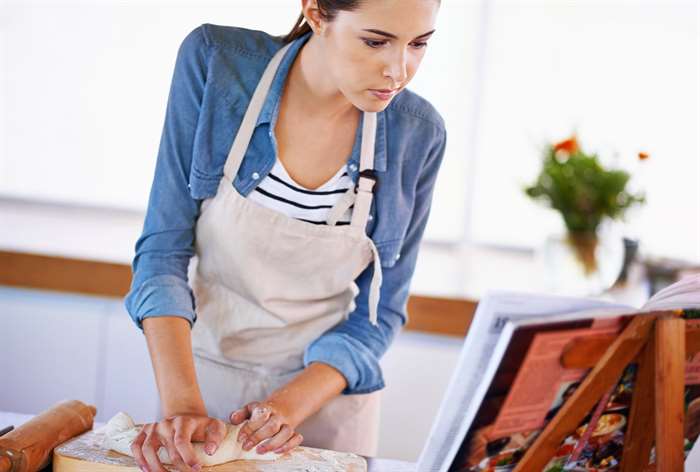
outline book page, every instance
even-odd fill
[[[556,413],[563,403],[579,384],[579,380],[588,370],[561,369],[557,364],[555,372],[556,380],[548,379],[552,384],[540,384],[541,376],[549,374],[542,369],[552,368],[552,359],[559,365],[562,350],[570,341],[588,331],[598,334],[612,332],[609,327],[601,331],[593,327],[595,319],[581,319],[535,326],[519,326],[512,336],[495,374],[473,420],[459,442],[459,448],[448,469],[452,472],[469,472],[493,470],[491,462],[497,463],[514,452],[526,450],[542,428]],[[542,360],[547,360],[536,373],[534,378],[526,379]],[[510,395],[519,383],[514,395]]]
[[[700,274],[688,277],[660,291],[639,310],[625,305],[594,299],[501,292],[489,292],[479,304],[461,352],[460,357],[425,445],[418,460],[418,470],[437,472],[447,471],[458,452],[464,438],[480,410],[505,353],[509,346],[510,337],[517,326],[589,319],[597,320],[646,311],[691,309],[700,310]],[[700,371],[695,363],[691,362],[686,369],[687,379],[700,380]],[[558,395],[564,395],[567,380],[564,376]],[[698,403],[698,422],[700,425],[700,403]],[[505,396],[498,401],[504,402]]]
[[[584,337],[615,334],[624,328],[622,322],[615,330],[611,325],[601,328],[596,327],[595,320],[589,320],[590,327],[571,327],[572,321],[532,326],[519,326],[513,333],[497,370],[474,418],[464,434],[460,436],[461,444],[449,467],[449,472],[491,472],[511,470],[527,452],[549,421],[553,420],[583,382],[588,370],[566,369],[559,366],[562,353],[573,342]],[[618,470],[622,458],[632,402],[636,388],[638,365],[633,361],[624,370],[618,381],[590,410],[566,436],[543,471],[548,472],[567,470],[598,472]],[[700,434],[700,386],[697,382],[693,359],[686,364],[686,383],[684,397],[685,422],[684,426],[685,452],[688,457],[700,454],[692,451]],[[688,320],[688,325],[697,325],[699,320]],[[652,448],[649,460],[653,464],[654,452]]]
[[[543,428],[546,420],[554,416],[566,399],[574,384],[578,383],[586,373],[588,369],[565,369],[561,364],[561,357],[566,347],[571,345],[575,340],[598,335],[617,334],[622,327],[617,323],[611,327],[602,329],[580,329],[536,334],[500,412],[489,434],[489,439],[494,440],[515,433]]]
[[[514,326],[512,322],[525,322],[529,320],[550,321],[554,322],[559,319],[592,318],[587,314],[594,313],[602,317],[633,312],[634,308],[601,300],[504,292],[491,292],[482,299],[478,306],[461,352],[460,357],[425,445],[418,460],[418,470],[433,471],[446,471],[457,452],[461,442],[481,403],[504,353]]]
[[[646,311],[672,310],[689,309],[700,309],[700,275],[694,274],[688,276],[673,284],[661,290],[651,297],[648,302],[641,307],[641,310]]]

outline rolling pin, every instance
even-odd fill
[[[0,472],[35,472],[46,466],[50,459],[53,449],[69,439],[92,429],[96,408],[76,400],[71,400],[58,403],[0,438]]]

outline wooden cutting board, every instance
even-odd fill
[[[285,472],[297,471],[312,472],[367,472],[367,464],[364,458],[354,454],[298,446],[293,452],[284,455],[275,461],[234,461],[216,466],[202,468],[202,472]],[[54,449],[53,458],[53,472],[141,472],[134,458],[100,447],[104,434],[103,429],[91,430],[64,443]],[[166,465],[165,468],[171,471],[177,471],[175,467]]]

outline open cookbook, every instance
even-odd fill
[[[502,292],[489,293],[479,303],[454,372],[425,446],[419,459],[417,470],[441,472],[512,471],[547,423],[552,419],[584,379],[589,370],[561,367],[562,354],[572,341],[591,336],[619,334],[634,314],[664,310],[675,311],[692,323],[700,323],[700,276],[690,276],[658,292],[639,309],[599,300]],[[615,471],[619,469],[635,380],[637,365],[632,362],[624,371],[616,385],[606,393],[575,430],[570,432],[545,468],[545,472],[572,471]],[[687,359],[685,382],[685,438],[686,470],[700,470],[700,443],[692,449],[700,431],[700,355]],[[654,450],[649,460],[654,460]]]

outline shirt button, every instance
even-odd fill
[[[395,258],[397,260],[401,259],[400,258],[400,254],[397,254]]]
[[[373,220],[373,215],[369,214],[371,215],[368,215],[368,220]]]
[[[255,172],[252,174],[252,178],[255,180],[258,180],[260,177],[259,173]]]
[[[354,164],[350,164],[349,169],[350,167],[351,171],[355,171],[357,170],[357,166]]]

